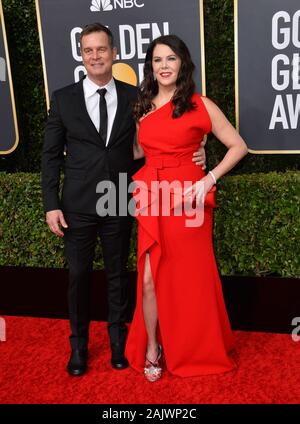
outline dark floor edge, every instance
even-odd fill
[[[234,330],[274,332],[279,333],[291,333],[295,326],[291,324],[293,319],[299,317],[300,324],[300,279],[271,277],[227,277],[221,277],[224,296],[231,324]],[[68,318],[67,299],[68,275],[66,270],[55,269],[14,267],[0,267],[0,315],[15,316],[26,316],[46,318]],[[91,320],[106,321],[107,313],[107,295],[104,271],[94,271],[91,286]],[[130,283],[129,288],[129,302],[127,318],[128,323],[132,319],[135,303],[136,273],[132,272],[129,276]]]

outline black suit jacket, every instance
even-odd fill
[[[115,79],[118,101],[117,111],[107,147],[92,122],[88,114],[85,103],[82,78],[79,82],[55,91],[52,96],[48,119],[46,124],[42,158],[42,182],[44,207],[45,211],[60,209],[66,212],[95,214],[97,201],[100,195],[96,193],[96,186],[100,181],[109,180],[117,184],[119,173],[128,173],[128,183],[135,169],[133,158],[133,143],[135,132],[135,125],[132,115],[132,105],[136,99],[137,88]],[[59,196],[60,171],[63,166],[65,174],[61,200]]]

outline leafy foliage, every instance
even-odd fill
[[[217,202],[219,206],[215,212],[214,228],[215,252],[220,273],[224,275],[268,275],[300,277],[300,173],[293,172],[279,173],[274,172],[267,174],[258,174],[224,177],[218,184]],[[40,175],[27,173],[0,173],[0,265],[47,267],[61,268],[66,266],[64,256],[63,240],[53,235],[46,226],[41,200]],[[136,266],[136,225],[134,226],[129,261],[129,269],[134,270]],[[99,243],[95,260],[95,269],[103,268],[103,261]]]
[[[219,184],[218,202],[220,206],[216,211],[214,227],[215,243],[215,252],[221,274],[226,275],[273,275],[291,277],[300,276],[300,174],[295,172],[278,173],[273,172],[266,174],[262,173],[249,175],[227,177],[222,179]]]

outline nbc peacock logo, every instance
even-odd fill
[[[144,7],[144,3],[141,2],[141,0],[92,0],[90,8],[91,12],[99,12],[103,11],[105,12],[114,10],[119,8],[124,9],[129,9],[134,7],[139,8],[140,8]]]
[[[100,12],[101,10],[105,11],[109,11],[113,10],[113,5],[111,4],[111,0],[92,0],[92,5],[91,3],[90,10],[93,12]]]

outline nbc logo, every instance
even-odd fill
[[[119,8],[126,9],[135,7],[139,8],[144,7],[144,3],[140,3],[140,1],[138,0],[92,0],[90,8],[91,12],[109,11]]]
[[[108,11],[113,10],[113,7],[110,0],[92,0],[92,6],[91,4],[90,9],[92,12],[96,12],[101,11],[101,6],[103,11]]]

